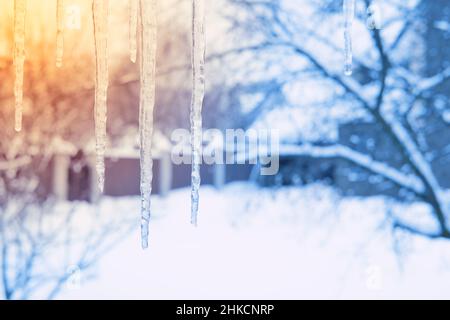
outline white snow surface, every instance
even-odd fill
[[[203,213],[199,226],[195,228],[189,224],[190,189],[185,189],[173,192],[166,198],[154,197],[154,216],[149,250],[143,252],[139,244],[139,221],[136,217],[136,232],[125,239],[104,257],[95,269],[82,276],[81,285],[66,291],[61,297],[67,299],[302,299],[322,298],[331,299],[450,298],[450,242],[442,240],[430,240],[399,232],[393,233],[385,214],[388,207],[416,218],[427,217],[427,207],[420,204],[407,205],[395,203],[383,197],[362,198],[341,198],[336,191],[320,184],[301,188],[261,189],[248,183],[234,183],[220,191],[207,187],[202,188],[200,208]],[[106,199],[101,202],[102,212],[121,213],[126,217],[135,215],[140,206],[138,198]]]

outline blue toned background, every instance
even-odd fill
[[[450,298],[450,48],[450,3],[445,0],[356,0],[356,16],[353,25],[353,71],[351,76],[344,75],[344,21],[342,0],[220,0],[207,2],[207,89],[203,113],[205,129],[273,130],[279,133],[279,172],[272,176],[259,175],[260,164],[203,165],[198,228],[190,226],[190,165],[175,165],[171,160],[173,130],[189,127],[189,111],[191,95],[191,2],[186,0],[158,1],[158,55],[157,98],[155,114],[153,203],[149,250],[141,251],[139,237],[139,67],[129,62],[127,0],[110,0],[110,79],[105,195],[100,195],[96,188],[93,110],[94,48],[89,0],[67,0],[69,7],[64,68],[57,70],[53,61],[55,25],[53,3],[30,4],[32,13],[27,24],[27,61],[25,67],[25,108],[23,133],[13,132],[12,1],[4,1],[0,22],[1,41],[0,50],[0,128],[3,138],[0,142],[0,298],[6,299],[132,299],[312,299]]]

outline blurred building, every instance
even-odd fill
[[[42,173],[40,193],[45,197],[52,195],[61,201],[84,201],[95,202],[100,196],[97,185],[95,148],[93,143],[89,145],[83,150],[78,149],[72,144],[66,141],[59,141],[47,169]],[[113,197],[136,196],[140,195],[140,154],[136,133],[132,132],[131,136],[124,136],[108,147],[105,158],[105,167],[106,171],[104,195]],[[191,186],[191,165],[174,165],[171,158],[172,144],[159,130],[154,133],[153,154],[153,194],[164,196],[172,190]],[[212,185],[218,188],[229,182],[249,180],[252,166],[232,165],[228,166],[220,165],[208,165],[201,165],[202,185]]]

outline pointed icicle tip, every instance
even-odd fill
[[[347,65],[344,69],[344,73],[346,77],[347,76],[349,77],[353,75],[353,69],[351,65],[348,66]]]

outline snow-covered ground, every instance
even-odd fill
[[[155,216],[151,225],[150,249],[141,251],[138,229],[104,257],[94,271],[95,278],[85,281],[92,274],[82,275],[81,286],[73,286],[60,297],[71,299],[294,299],[326,298],[450,298],[450,242],[424,239],[397,232],[393,233],[385,214],[387,207],[394,204],[381,197],[365,199],[342,198],[332,189],[317,184],[303,188],[261,189],[249,184],[231,184],[220,192],[205,186],[201,192],[201,212],[197,229],[189,225],[190,193],[187,189],[174,192],[166,198],[154,197]],[[139,198],[105,199],[101,204],[103,212],[121,212],[125,215],[139,215]],[[413,215],[422,215],[425,208],[419,205],[406,207],[397,203],[396,210],[408,210]]]

